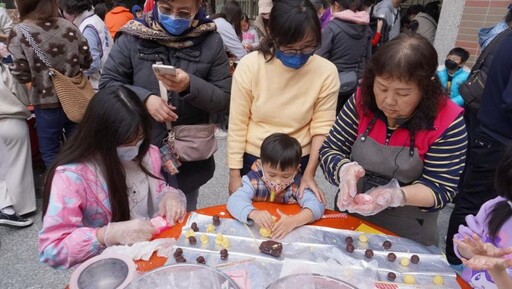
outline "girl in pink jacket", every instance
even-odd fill
[[[161,165],[159,149],[150,145],[151,118],[147,113],[143,104],[133,91],[124,87],[110,87],[99,91],[91,101],[82,122],[75,133],[65,145],[52,167],[48,171],[43,198],[43,227],[39,234],[39,257],[42,262],[57,268],[68,268],[97,255],[108,246],[150,240],[155,230],[148,219],[158,215],[165,216],[170,227],[182,219],[186,212],[186,199],[182,192],[166,185],[160,173]]]

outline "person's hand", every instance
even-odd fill
[[[326,199],[325,195],[319,187],[314,178],[314,175],[304,174],[301,180],[299,188],[296,193],[296,197],[301,198],[302,198],[305,189],[310,189],[315,195],[319,201],[325,205],[326,203]]]
[[[112,222],[108,224],[104,230],[103,236],[104,238],[104,243],[106,246],[119,245],[119,244],[128,245],[143,241],[149,241],[154,233],[155,229],[149,220],[137,219],[127,221],[119,222]]]
[[[159,203],[159,210],[157,215],[161,216],[165,216],[169,226],[174,226],[178,222],[182,222],[186,214],[186,198],[184,194],[181,190],[172,189],[164,194]]]
[[[160,97],[155,95],[150,95],[147,99],[145,103],[146,108],[150,114],[156,121],[161,122],[169,122],[178,120],[178,115],[175,113],[176,107],[168,104]]]
[[[156,74],[157,79],[163,83],[166,88],[170,91],[174,91],[175,92],[180,93],[189,89],[190,85],[190,77],[188,73],[181,69],[177,68],[175,69],[176,73],[175,75],[169,74]]]
[[[357,213],[364,216],[369,216],[374,215],[389,207],[396,207],[403,206],[405,201],[404,196],[397,180],[393,178],[387,185],[376,187],[370,190],[365,194],[360,194],[361,196],[352,200],[347,206],[348,213]]]
[[[229,195],[231,195],[242,186],[242,182],[241,178],[240,171],[235,169],[231,169],[230,171],[229,180],[229,184],[228,189]]]
[[[275,224],[272,230],[271,237],[271,238],[276,239],[280,239],[284,238],[287,234],[298,226],[296,220],[293,216],[289,216],[283,213],[278,209],[277,211],[280,216],[280,217],[279,221]]]
[[[346,206],[350,203],[357,193],[357,183],[359,179],[365,175],[365,169],[356,162],[350,162],[342,166],[339,171],[339,193],[337,203],[338,208],[342,211],[346,210]]]
[[[476,233],[471,236],[466,235],[462,240],[453,239],[453,241],[457,244],[460,249],[466,252],[468,256],[463,256],[467,258],[465,259],[470,259],[476,255],[492,257],[501,257],[508,254],[512,254],[512,247],[501,249],[503,248],[498,248],[491,243],[487,243],[482,241],[480,237]]]
[[[512,260],[501,257],[493,257],[478,255],[474,255],[470,260],[463,258],[461,259],[464,265],[474,270],[496,270],[500,271],[512,267]]]
[[[272,230],[272,229],[274,225],[274,221],[271,214],[266,210],[260,210],[254,209],[249,213],[248,218],[253,220],[256,224],[268,230]]]

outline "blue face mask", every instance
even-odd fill
[[[179,18],[171,15],[166,15],[159,12],[159,21],[169,33],[176,36],[180,35],[192,26],[191,25],[192,20],[190,19]]]
[[[125,146],[117,147],[117,153],[120,160],[125,161],[130,161],[134,159],[139,153],[139,149],[143,141],[143,140],[138,141],[135,146]]]
[[[276,58],[280,60],[285,66],[295,69],[299,69],[300,68],[307,63],[308,59],[315,53],[313,52],[305,54],[300,53],[295,55],[288,55],[282,52],[281,50],[277,49],[276,54]]]

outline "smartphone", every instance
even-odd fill
[[[154,64],[153,63],[152,68],[155,74],[166,75],[176,75],[176,69],[174,66],[168,65],[158,64]]]

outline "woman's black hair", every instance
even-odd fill
[[[299,42],[311,35],[313,39],[313,46],[320,46],[321,42],[321,28],[319,19],[315,9],[309,0],[279,0],[274,2],[273,7],[270,13],[269,22],[269,37],[264,38],[260,46],[260,51],[264,56],[267,61],[273,60],[276,47],[281,46],[291,45]]]
[[[92,1],[88,0],[59,0],[59,5],[60,9],[61,9],[68,14],[73,15],[79,15],[85,11],[91,10],[93,6]]]
[[[362,0],[332,0],[332,4],[333,6],[335,2],[336,3],[344,10],[352,10],[353,12],[362,11],[364,10],[366,6],[364,1]]]
[[[412,133],[422,129],[431,129],[440,109],[446,104],[447,98],[443,93],[443,89],[439,80],[436,74],[438,64],[437,59],[437,53],[435,49],[427,39],[420,35],[402,33],[378,49],[376,53],[372,58],[364,72],[361,85],[361,104],[365,113],[379,114],[380,111],[377,105],[373,87],[376,76],[397,79],[401,81],[407,82],[411,81],[417,85],[421,93],[421,99],[415,111],[414,116],[409,119],[407,123],[407,127]]]
[[[512,145],[505,153],[501,161],[496,168],[495,179],[495,187],[497,194],[509,201],[512,201]],[[488,218],[488,222],[489,236],[494,240],[497,236],[499,231],[505,222],[512,217],[512,209],[510,204],[506,201],[502,201],[495,204],[494,208],[491,211]]]
[[[221,13],[210,16],[210,19],[223,18],[232,25],[238,37],[242,40],[242,34],[241,25],[242,15],[243,13],[240,4],[236,1],[233,0],[226,2],[222,8]]]
[[[95,163],[101,171],[107,185],[112,215],[111,222],[130,220],[130,213],[125,172],[117,153],[117,147],[137,140],[141,136],[145,137],[139,149],[139,153],[136,159],[139,167],[148,175],[155,178],[142,164],[142,159],[148,152],[150,144],[152,125],[151,118],[142,102],[134,92],[124,86],[108,87],[97,92],[90,102],[82,121],[73,135],[65,144],[47,174],[43,194],[43,218],[46,213],[51,192],[53,177],[58,166],[87,162]]]
[[[260,158],[262,164],[267,164],[274,168],[285,170],[289,168],[297,168],[300,163],[302,155],[302,149],[300,143],[295,138],[283,133],[274,133],[264,139],[261,146]]]

